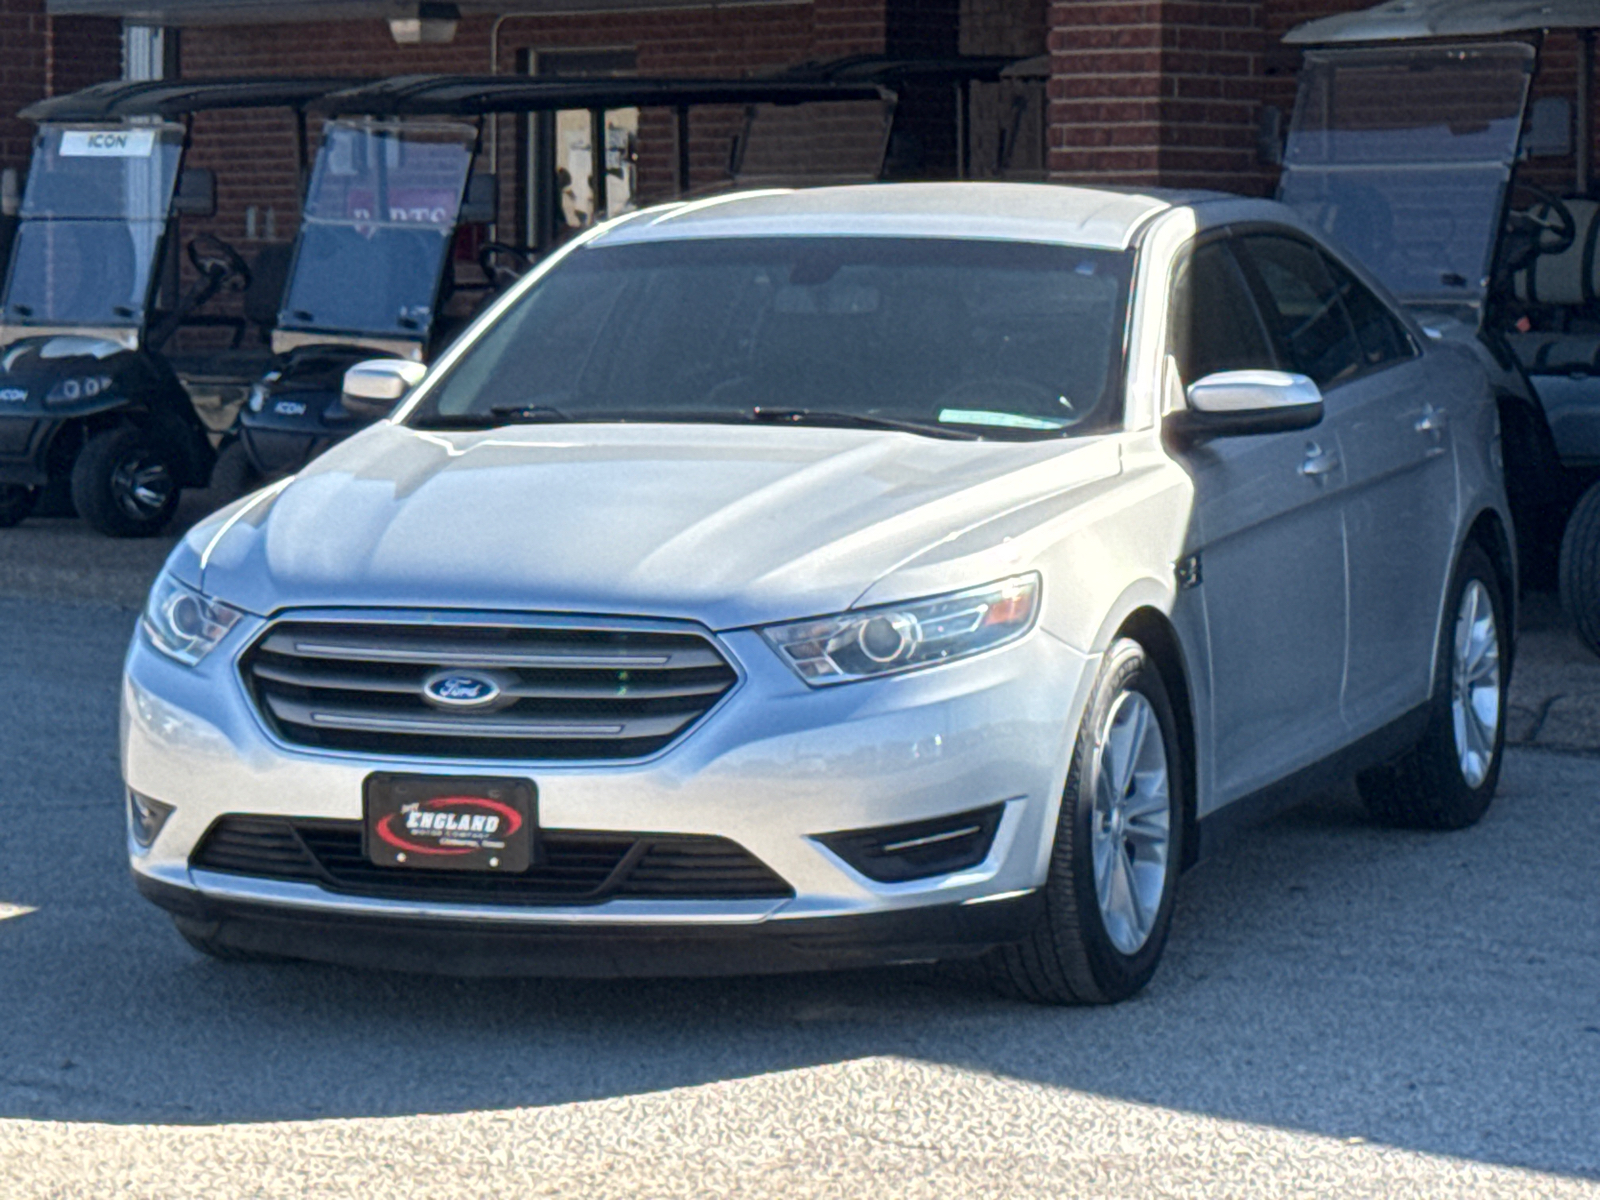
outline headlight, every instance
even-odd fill
[[[146,634],[156,649],[181,662],[194,666],[216,647],[242,615],[239,611],[203,595],[163,573],[153,586],[141,623]]]
[[[247,404],[249,410],[253,413],[260,413],[264,408],[268,392],[267,387],[264,383],[258,382],[250,387]]]
[[[65,404],[95,397],[111,389],[113,380],[110,376],[101,375],[97,376],[71,377],[59,380],[49,391],[45,398],[45,404]]]
[[[760,632],[806,683],[816,686],[835,684],[930,666],[983,652],[1022,637],[1032,627],[1038,608],[1040,577],[1031,573],[958,593],[903,604],[864,609],[829,617],[763,628]]]

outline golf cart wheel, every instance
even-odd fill
[[[1452,583],[1440,633],[1433,695],[1422,740],[1392,763],[1364,772],[1357,779],[1358,792],[1370,814],[1379,822],[1403,828],[1443,830],[1463,829],[1479,821],[1492,801],[1503,759],[1511,645],[1502,583],[1485,551],[1471,542],[1464,547]]]
[[[223,500],[231,500],[245,495],[258,489],[264,482],[263,477],[250,458],[246,447],[242,441],[234,441],[218,455],[211,477],[211,487]]]
[[[1559,579],[1561,603],[1579,636],[1592,652],[1600,656],[1600,482],[1589,488],[1580,499],[1569,520],[1561,545]]]
[[[1105,1004],[1121,1001],[1140,991],[1154,974],[1168,937],[1182,852],[1184,759],[1170,702],[1159,671],[1139,642],[1122,638],[1108,652],[1078,734],[1059,813],[1045,892],[1045,909],[1035,929],[1021,941],[990,953],[991,978],[1004,991],[1039,1004]]]
[[[96,531],[111,537],[142,537],[156,535],[170,522],[181,494],[171,454],[162,450],[146,432],[132,427],[122,427],[92,436],[80,453],[72,471],[72,498],[79,515]]]
[[[12,484],[0,484],[0,528],[10,528],[20,523],[35,509],[41,489]]]

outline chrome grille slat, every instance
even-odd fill
[[[632,670],[637,669],[692,669],[726,665],[711,648],[689,648],[657,653],[619,652],[606,653],[566,651],[555,645],[529,647],[515,651],[489,649],[469,641],[408,639],[400,644],[387,646],[353,641],[332,641],[305,639],[283,634],[271,634],[261,647],[271,653],[297,657],[339,661],[434,665],[444,661],[455,667],[517,667]]]
[[[502,694],[530,700],[684,699],[719,695],[726,689],[721,683],[681,684],[642,682],[635,679],[623,684],[549,683],[534,685],[518,684],[505,687]],[[261,660],[254,668],[257,678],[317,690],[385,692],[415,696],[428,673],[416,671],[390,679],[342,672],[291,667]]]
[[[517,760],[626,759],[652,754],[683,734],[733,686],[738,676],[708,637],[694,631],[566,626],[559,622],[453,622],[442,616],[406,620],[354,618],[347,619],[282,619],[269,627],[240,661],[242,672],[262,716],[285,741],[313,747],[426,758],[484,758]],[[427,700],[424,685],[444,672],[486,670],[499,692],[480,708],[447,707]]]

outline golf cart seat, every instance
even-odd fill
[[[1600,374],[1600,330],[1568,331],[1574,319],[1593,312],[1600,293],[1600,262],[1596,262],[1596,243],[1600,236],[1600,202],[1579,198],[1564,199],[1576,223],[1576,234],[1570,246],[1559,254],[1540,255],[1512,277],[1515,296],[1529,305],[1557,310],[1554,319],[1566,328],[1560,331],[1511,332],[1507,338],[1524,369],[1531,374]]]

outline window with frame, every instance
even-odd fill
[[[1254,276],[1256,294],[1284,368],[1308,376],[1321,388],[1328,388],[1361,371],[1366,365],[1365,354],[1326,259],[1317,248],[1296,238],[1272,234],[1249,234],[1237,240],[1247,271]]]
[[[1174,281],[1169,344],[1184,384],[1191,384],[1208,375],[1222,371],[1252,369],[1278,369],[1278,360],[1247,284],[1227,244],[1219,239],[1199,245],[1179,264]]]
[[[1325,265],[1339,293],[1354,328],[1366,369],[1374,369],[1416,357],[1417,351],[1409,331],[1377,295],[1334,259],[1324,256]]]

